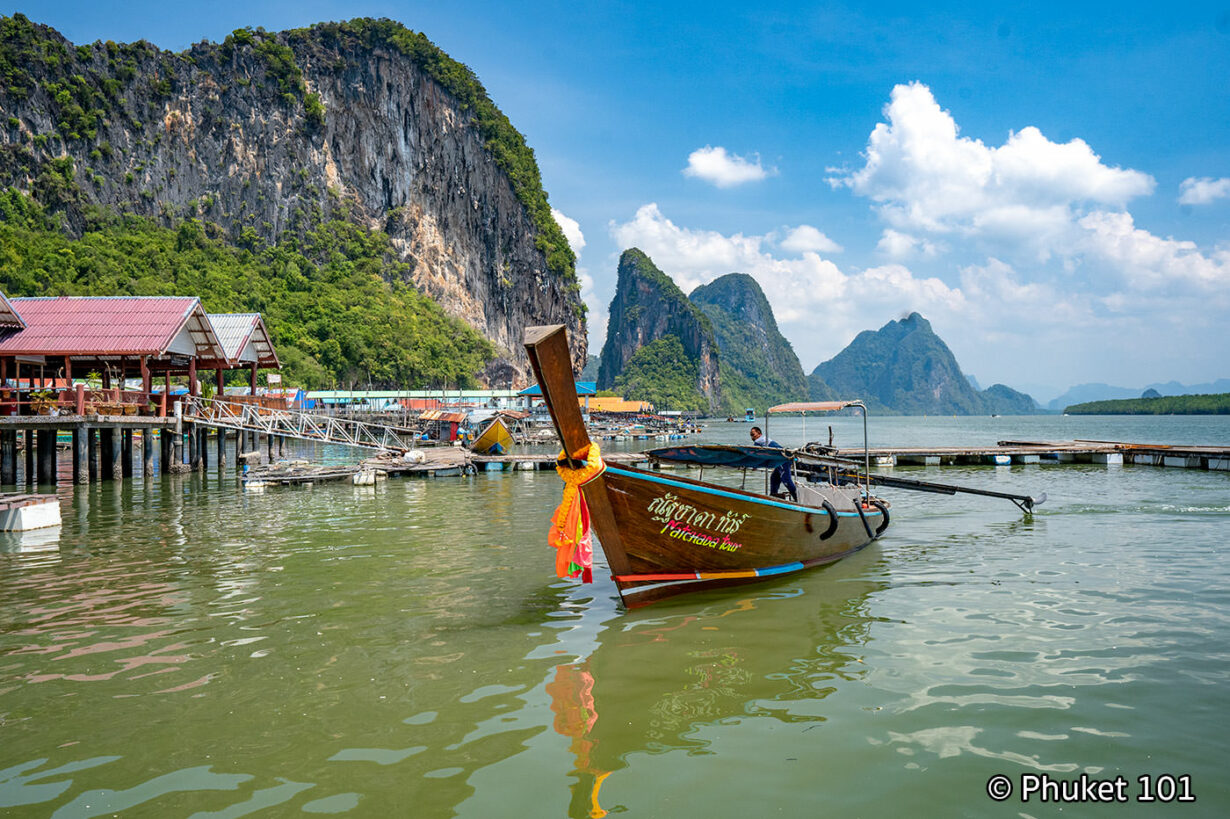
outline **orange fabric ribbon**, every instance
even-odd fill
[[[557,460],[556,470],[565,483],[562,499],[553,516],[548,534],[548,544],[556,550],[556,573],[559,578],[581,578],[584,583],[592,583],[592,543],[589,512],[581,487],[601,474],[605,468],[598,444],[591,441],[584,466],[575,469],[565,466],[568,456],[562,450]]]

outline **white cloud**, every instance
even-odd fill
[[[758,155],[753,155],[751,160],[735,154],[729,154],[724,147],[705,146],[692,152],[688,158],[688,166],[681,172],[686,176],[698,178],[711,183],[720,188],[732,187],[751,182],[760,181],[771,175],[776,175],[777,170],[773,168],[767,169],[763,168]]]
[[[682,226],[667,218],[656,204],[646,204],[629,221],[610,223],[610,233],[621,248],[639,247],[686,292],[729,272],[750,273],[765,291],[784,335],[790,340],[806,371],[839,352],[856,334],[916,310],[929,319],[967,372],[976,372],[989,383],[1055,382],[1059,386],[1093,380],[1132,384],[1169,377],[1194,380],[1209,367],[1194,362],[1193,351],[1208,352],[1214,362],[1230,357],[1221,317],[1230,311],[1230,287],[1208,287],[1204,283],[1230,271],[1230,249],[1204,257],[1188,243],[1156,237],[1135,227],[1129,215],[1097,210],[1072,228],[1087,246],[1081,252],[1125,270],[1112,289],[1100,289],[1061,270],[1052,276],[1035,264],[1018,267],[991,255],[984,263],[961,266],[957,282],[949,283],[896,262],[863,269],[843,268],[813,251],[782,258],[770,236],[731,234]],[[1163,270],[1169,285],[1158,290],[1148,271]],[[906,245],[918,237],[902,234]]]
[[[581,287],[581,298],[588,308],[587,319],[587,330],[590,346],[599,346],[605,337],[608,318],[605,304],[600,301],[595,290],[595,282],[588,269],[581,264],[581,251],[587,244],[578,222],[557,209],[551,208],[551,214],[563,232],[577,259],[576,273]]]
[[[639,247],[687,293],[699,285],[731,272],[747,273],[757,280],[774,310],[774,314],[807,369],[839,352],[859,331],[877,326],[903,313],[916,310],[928,315],[962,310],[965,302],[962,294],[935,278],[917,278],[903,265],[888,265],[844,273],[836,264],[810,249],[796,257],[780,258],[767,249],[773,245],[769,236],[726,235],[717,231],[685,228],[668,219],[654,203],[643,205],[629,222],[611,224],[611,234],[621,248]]]
[[[1089,254],[1109,264],[1130,288],[1144,290],[1192,286],[1203,291],[1224,291],[1230,284],[1230,250],[1217,251],[1208,256],[1201,253],[1193,242],[1158,237],[1135,226],[1132,216],[1125,212],[1094,211],[1080,219],[1079,225],[1087,231],[1083,240]]]
[[[780,243],[780,247],[788,252],[801,253],[809,251],[820,253],[838,253],[842,251],[841,246],[815,227],[808,225],[799,225],[790,231]]]
[[[552,216],[562,230],[574,253],[579,256],[580,252],[587,245],[578,222],[553,207],[551,211]]]
[[[962,135],[952,115],[939,106],[928,87],[918,82],[895,87],[883,112],[887,121],[877,124],[869,136],[863,168],[832,172],[829,183],[871,199],[887,225],[876,249],[891,259],[933,256],[955,249],[1013,261],[1017,266],[1046,267],[1083,279],[1087,286],[1161,290],[1173,286],[1207,289],[1230,284],[1230,274],[1223,250],[1204,254],[1194,243],[1159,237],[1136,226],[1125,205],[1133,198],[1153,193],[1155,180],[1141,171],[1107,166],[1085,141],[1051,142],[1033,125],[1014,133],[998,148]],[[1190,201],[1210,201],[1217,195],[1230,195],[1230,180],[1186,180],[1182,194]]]
[[[1213,179],[1208,177],[1200,178],[1189,177],[1181,182],[1179,204],[1196,205],[1210,204],[1218,199],[1230,197],[1230,178]]]
[[[940,108],[928,87],[917,82],[895,87],[884,113],[889,122],[877,124],[869,137],[863,168],[853,171],[835,170],[828,181],[836,188],[845,187],[878,203],[878,212],[892,227],[902,230],[973,234],[993,231],[997,225],[1012,224],[1013,217],[1038,215],[1049,219],[1081,202],[1120,207],[1132,198],[1151,193],[1156,182],[1145,173],[1106,166],[1088,144],[1078,138],[1062,144],[1049,141],[1035,126],[1011,134],[1001,147],[989,147],[979,140],[959,136],[959,128],[950,113]]]
[[[877,244],[877,250],[892,259],[901,260],[917,254],[928,257],[937,256],[941,250],[941,246],[929,240],[919,238],[913,235],[886,228]]]

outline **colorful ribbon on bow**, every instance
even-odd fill
[[[568,468],[568,454],[562,451],[557,460],[556,470],[565,483],[562,499],[553,516],[548,536],[548,544],[556,549],[556,573],[559,578],[581,578],[584,583],[592,583],[592,544],[589,511],[581,487],[601,474],[605,468],[598,444],[590,442],[585,465],[579,468]]]

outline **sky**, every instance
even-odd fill
[[[1026,10],[962,3],[860,3],[400,2],[41,2],[0,6],[53,26],[75,43],[142,39],[174,51],[247,25],[276,30],[360,16],[389,17],[421,32],[474,72],[536,153],[551,204],[575,249],[589,312],[591,352],[603,345],[620,252],[632,246],[643,250],[686,291],[730,272],[748,273],[759,281],[806,372],[837,354],[856,334],[918,311],[983,387],[1002,382],[1046,402],[1074,384],[1099,381],[1131,388],[1174,379],[1191,385],[1230,374],[1230,3],[1032,3]]]

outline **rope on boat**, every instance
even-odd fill
[[[585,462],[578,462],[562,450],[557,460],[556,470],[565,484],[561,502],[553,515],[548,535],[548,544],[556,549],[556,571],[559,578],[581,578],[583,583],[592,583],[592,543],[589,512],[581,487],[599,476],[606,469],[597,442],[590,442]]]

